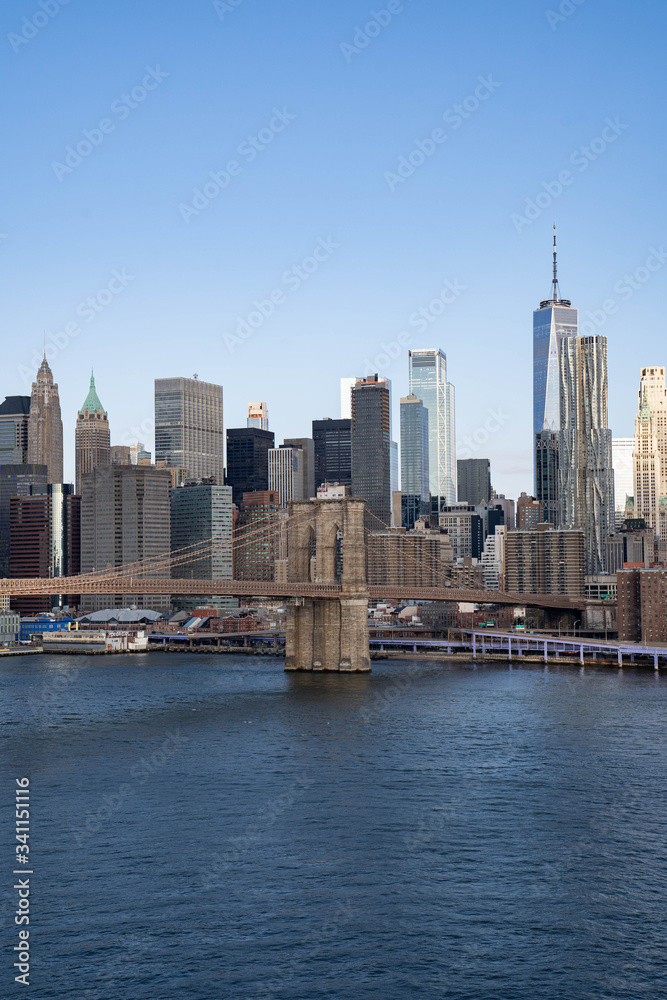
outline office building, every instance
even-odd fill
[[[490,463],[489,459],[472,459],[457,460],[457,488],[458,502],[475,505],[489,503],[492,497]]]
[[[227,432],[227,458],[226,485],[232,486],[234,502],[238,505],[241,501],[244,493],[268,491],[268,454],[270,449],[274,448],[275,441],[273,432],[256,428],[230,428]]]
[[[368,536],[368,582],[370,586],[446,587],[452,567],[452,551],[449,538],[444,532],[422,528],[409,531],[401,528],[378,532],[370,532]]]
[[[77,416],[75,432],[75,450],[76,494],[82,495],[82,477],[98,468],[108,467],[110,463],[110,432],[108,416],[99,399],[96,389],[94,376],[91,372],[89,391]]]
[[[608,574],[614,574],[625,567],[638,567],[651,568],[658,560],[656,550],[660,544],[655,535],[653,528],[649,527],[644,519],[628,519],[617,529],[605,539],[605,565]]]
[[[63,428],[59,398],[58,385],[54,383],[53,375],[45,355],[37,373],[36,380],[32,385],[28,427],[28,463],[47,465],[49,483],[63,483]]]
[[[479,511],[475,506],[466,504],[454,504],[442,507],[439,517],[439,527],[447,532],[451,541],[454,561],[463,565],[465,559],[477,560],[481,558],[485,540],[484,521]]]
[[[487,536],[481,559],[481,568],[484,575],[484,590],[502,590],[504,583],[504,571],[506,531],[504,525],[497,525],[494,531]]]
[[[387,381],[373,375],[357,381],[352,388],[352,496],[366,500],[366,514],[376,518],[389,527],[391,523],[391,441],[390,390]]]
[[[635,438],[633,478],[634,517],[643,519],[661,540],[667,540],[667,390],[665,382],[665,368],[660,366],[642,368],[640,381],[638,414],[635,421]]]
[[[170,496],[171,478],[168,471],[144,466],[107,466],[97,467],[82,476],[81,513],[81,570],[83,574],[115,569],[146,560],[154,560],[144,571],[146,576],[161,577],[170,576]],[[82,595],[82,608],[85,612],[132,605],[162,612],[168,611],[171,605],[171,595],[134,595],[118,593],[112,595]]]
[[[570,300],[561,298],[557,274],[556,235],[554,225],[553,248],[553,274],[551,298],[541,301],[539,309],[533,312],[533,424],[535,447],[535,496],[544,506],[546,521],[558,526],[560,513],[558,492],[559,484],[559,445],[558,434],[561,428],[561,373],[560,366],[561,346],[564,340],[578,337],[578,310],[572,307]]]
[[[612,433],[608,426],[607,405],[607,338],[599,335],[580,337],[565,337],[560,344],[561,366],[561,427],[559,433],[559,525],[564,528],[580,529],[584,532],[584,564],[586,576],[604,573],[604,540],[614,526],[614,491],[612,461]]]
[[[450,506],[457,501],[457,479],[455,429],[455,388],[447,379],[447,361],[444,352],[434,349],[409,350],[409,393],[421,399],[428,412],[429,440],[429,472],[432,509],[436,513],[444,506]]]
[[[627,503],[630,498],[634,498],[634,458],[635,438],[612,438],[612,461],[614,477],[615,522],[618,527],[625,520]]]
[[[413,395],[400,399],[401,476],[401,526],[407,529],[413,529],[416,521],[430,516],[430,510],[428,411],[419,398]]]
[[[352,423],[351,418],[338,420],[326,418],[312,421],[312,430],[314,446],[315,486],[317,490],[323,483],[338,484],[351,486],[352,469],[351,448]]]
[[[29,416],[31,397],[27,396],[8,396],[0,406],[0,465],[27,465],[28,447],[28,436]]]
[[[502,508],[504,512],[504,525],[508,531],[514,530],[516,523],[516,506],[515,501],[507,498],[503,495],[498,495],[493,491],[492,500],[493,504]]]
[[[50,500],[47,494],[11,498],[10,506],[10,577],[14,579],[21,578],[48,578],[50,574]],[[11,609],[21,615],[32,615],[46,612],[51,609],[51,601],[49,595],[11,595]]]
[[[247,428],[255,428],[266,431],[269,431],[269,425],[268,404],[265,402],[252,402],[248,404]]]
[[[303,472],[303,496],[300,498],[306,500],[316,497],[315,468],[315,461],[314,442],[312,438],[285,438],[283,445],[297,450],[301,452],[300,459]]]
[[[285,508],[291,500],[311,499],[304,496],[304,481],[301,449],[284,446],[273,448],[268,451],[268,489],[278,493],[280,507]]]
[[[170,495],[171,527],[172,577],[182,579],[233,580],[233,508],[231,487],[197,482],[193,482],[172,489]],[[182,610],[192,611],[205,607],[227,612],[238,608],[238,599],[225,595],[193,595],[174,595],[173,602]]]
[[[519,530],[533,530],[545,521],[545,511],[544,504],[534,497],[522,492],[516,503],[516,528]]]
[[[45,465],[12,464],[0,465],[0,577],[7,579],[10,575],[10,523],[11,501],[13,497],[28,497],[34,495],[43,495],[48,493],[48,471]]]
[[[176,377],[155,380],[155,462],[166,462],[168,468],[186,468],[193,479],[209,478],[213,477],[218,485],[224,485],[223,387],[193,378]]]
[[[151,457],[151,453],[146,450],[144,445],[142,442],[138,442],[129,448],[130,465],[141,465],[148,466],[152,465]]]
[[[352,402],[351,397],[352,387],[356,384],[357,379],[353,377],[340,378],[340,394],[341,398],[340,415],[341,419],[346,420],[351,420],[352,412]]]
[[[275,577],[276,561],[280,558],[281,524],[281,511],[278,492],[266,490],[245,493],[238,507],[238,519],[234,537],[234,580],[249,580],[272,581]]]
[[[130,458],[130,446],[116,445],[110,445],[110,465],[127,465],[132,464]]]
[[[584,534],[581,530],[553,529],[547,522],[534,530],[515,530],[505,535],[505,590],[514,593],[565,595],[576,597],[584,595]]]

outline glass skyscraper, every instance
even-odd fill
[[[414,528],[415,521],[424,517],[428,517],[430,512],[429,485],[429,443],[428,412],[422,401],[415,394],[400,399],[401,474],[401,504],[402,526],[408,529]]]
[[[455,390],[453,385],[447,381],[447,363],[444,351],[437,349],[421,349],[409,351],[409,379],[410,393],[421,399],[428,412],[429,446],[429,474],[431,503],[439,511],[441,507],[456,503],[457,485],[455,430]]]

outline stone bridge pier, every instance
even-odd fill
[[[366,576],[366,547],[364,529],[365,500],[347,497],[339,499],[325,499],[307,502],[294,501],[289,504],[288,539],[288,582],[293,583],[340,584],[342,591],[332,598],[297,598],[294,604],[288,605],[286,631],[286,671],[370,672],[368,618],[368,590]]]

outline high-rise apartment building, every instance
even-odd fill
[[[508,532],[505,537],[505,589],[510,592],[523,593],[561,594],[578,597],[584,595],[584,534],[579,530],[553,529],[546,523],[536,530],[518,530]]]
[[[171,523],[171,552],[179,560],[172,568],[172,577],[183,579],[231,580],[233,575],[233,508],[231,487],[194,482],[172,489],[170,495]],[[174,595],[174,604],[183,610],[193,611],[203,607],[229,611],[238,607],[238,599],[223,595],[193,595]]]
[[[217,485],[224,485],[223,387],[193,378],[176,377],[155,380],[155,462],[166,462],[168,468],[186,468],[193,479],[215,478]]]
[[[357,381],[352,389],[352,496],[367,500],[366,512],[380,520],[389,527],[391,523],[391,439],[390,390],[387,381],[373,375]]]
[[[476,505],[490,502],[492,495],[490,461],[482,458],[478,459],[472,458],[457,461],[457,482],[458,502]]]
[[[308,499],[304,494],[304,480],[301,450],[283,445],[278,448],[273,448],[268,451],[268,489],[278,493],[280,507],[285,508],[290,501]]]
[[[538,525],[545,522],[545,511],[544,504],[534,497],[522,492],[516,503],[516,528],[519,530],[532,530],[537,529]]]
[[[634,458],[635,438],[612,438],[612,461],[614,477],[615,519],[616,527],[620,526],[625,519],[626,513],[626,504],[628,499],[634,496]]]
[[[316,490],[325,483],[336,483],[350,487],[352,479],[352,460],[351,456],[352,424],[351,419],[339,419],[326,418],[312,421],[312,430],[314,446],[315,482]]]
[[[401,525],[407,529],[413,529],[416,521],[430,516],[429,452],[428,411],[421,400],[414,394],[400,399],[401,478]]]
[[[29,416],[31,397],[27,396],[8,396],[0,406],[0,465],[22,465],[27,463],[28,447],[28,436]]]
[[[99,399],[96,389],[94,376],[91,372],[89,391],[77,417],[75,432],[75,455],[76,493],[81,496],[83,475],[90,473],[96,469],[110,466],[110,432],[108,416]]]
[[[633,485],[634,491],[634,516],[645,520],[647,525],[663,540],[667,539],[667,391],[665,379],[665,368],[661,366],[642,368],[640,381],[638,414],[635,423]]]
[[[539,308],[533,312],[533,408],[535,496],[545,507],[545,520],[557,526],[559,522],[560,510],[558,494],[559,482],[559,445],[558,434],[561,428],[561,345],[564,339],[578,337],[578,310],[572,307],[570,300],[561,298],[557,275],[556,236],[554,226],[552,295],[550,299],[542,301]]]
[[[301,454],[300,458],[303,472],[303,494],[301,499],[307,500],[316,497],[315,468],[315,461],[314,442],[312,438],[285,438],[283,446],[297,449]]]
[[[604,572],[604,540],[614,526],[614,491],[612,461],[612,433],[608,426],[607,405],[607,338],[600,335],[581,337],[566,337],[561,342],[561,427],[559,431],[559,469],[558,486],[560,514],[558,523],[561,527],[581,530],[584,534],[584,566],[586,575],[598,575]]]
[[[45,355],[38,370],[36,380],[32,385],[28,430],[28,463],[47,465],[49,483],[63,483],[63,430],[58,389],[58,385],[54,383],[53,375]]]
[[[457,495],[456,445],[455,440],[455,388],[447,379],[447,360],[443,351],[434,349],[409,350],[409,393],[421,399],[428,412],[429,432],[429,467],[430,489],[432,508],[436,513],[443,507],[456,503]]]
[[[248,404],[247,428],[257,428],[265,431],[269,431],[269,423],[268,404],[265,402],[252,402]]]
[[[232,487],[234,502],[238,505],[241,501],[244,493],[263,492],[269,488],[268,475],[268,454],[270,449],[274,448],[275,440],[273,432],[254,427],[252,428],[231,428],[227,430],[227,459],[226,484]]]
[[[169,576],[170,534],[170,496],[171,478],[168,471],[144,466],[106,466],[97,467],[82,476],[81,511],[81,570],[83,574],[117,568],[140,561],[155,559],[154,563],[145,572],[146,576]],[[159,611],[168,611],[171,604],[171,595],[131,595],[118,593],[114,595],[86,595],[82,597],[82,609],[87,612],[110,607],[126,607],[131,604]],[[157,561],[157,557],[164,557],[163,565]]]
[[[10,522],[11,500],[15,497],[28,497],[34,495],[46,495],[48,491],[47,483],[48,479],[47,467],[43,465],[11,464],[0,465],[0,577],[8,578],[10,574]]]

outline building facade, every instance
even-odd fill
[[[352,476],[352,418],[338,420],[326,418],[312,421],[312,430],[314,446],[315,486],[316,490],[324,483],[338,483],[345,486],[351,486]]]
[[[233,576],[233,508],[231,487],[197,482],[171,489],[170,498],[172,577],[183,579],[231,580]],[[193,595],[174,595],[174,603],[182,610],[193,611],[203,607],[229,611],[238,608],[238,599],[224,595]]]
[[[32,387],[28,428],[28,463],[47,465],[49,483],[63,483],[63,426],[61,416],[58,387],[54,382],[53,376],[45,354]]]
[[[234,537],[234,579],[272,581],[275,577],[276,562],[281,556],[280,546],[281,538],[281,518],[284,513],[280,508],[279,497],[276,491],[265,490],[245,493],[238,507],[238,519]]]
[[[541,530],[517,530],[508,532],[505,538],[505,591],[517,593],[538,593],[579,597],[584,594],[584,533],[578,530],[554,529],[545,524]]]
[[[640,642],[647,646],[667,643],[667,570],[660,568],[646,569],[632,568],[620,571],[617,575],[617,606],[619,640],[627,642]]]
[[[439,517],[439,526],[447,532],[451,541],[455,563],[462,563],[467,559],[477,560],[481,558],[484,545],[484,520],[476,506],[465,504],[453,504],[442,508]]]
[[[217,485],[224,485],[223,387],[193,378],[176,377],[155,380],[155,462],[166,462],[168,468],[186,468],[193,479],[215,478]]]
[[[250,428],[227,429],[227,458],[226,485],[232,486],[234,502],[238,505],[246,492],[265,492],[269,487],[268,470],[268,456],[270,449],[274,448],[275,441],[273,432],[254,427]]]
[[[400,400],[401,477],[401,526],[407,529],[413,529],[416,521],[430,516],[429,442],[428,411],[421,400],[412,394]]]
[[[516,503],[516,528],[520,530],[533,530],[545,521],[545,511],[544,504],[534,497],[522,492]]]
[[[316,496],[314,443],[312,438],[285,438],[284,442],[284,446],[299,450],[301,454],[300,459],[303,472],[303,494],[301,498],[305,500],[312,499]]]
[[[252,402],[248,404],[247,428],[255,428],[266,431],[269,431],[269,423],[268,404],[265,402]]]
[[[428,412],[429,440],[429,470],[431,502],[435,513],[442,507],[457,503],[457,476],[455,430],[455,388],[447,379],[447,361],[444,352],[438,349],[409,350],[409,393],[421,399]]]
[[[8,396],[0,406],[0,465],[22,465],[27,464],[28,449],[28,433],[31,396]]]
[[[612,461],[614,477],[615,522],[618,527],[625,520],[627,503],[634,495],[634,460],[635,438],[612,438]]]
[[[94,376],[91,372],[90,384],[88,394],[77,416],[75,432],[75,453],[76,493],[81,496],[82,488],[82,477],[98,468],[109,467],[111,448],[108,416],[99,399],[96,389]]]
[[[48,471],[45,465],[12,464],[0,465],[0,577],[6,578],[10,577],[10,523],[11,501],[13,497],[28,497],[34,495],[43,495],[48,493]]]
[[[280,508],[286,508],[289,501],[311,499],[304,496],[304,474],[301,449],[289,447],[284,445],[278,448],[270,449],[268,453],[268,489],[278,493]]]
[[[389,527],[391,523],[391,437],[390,390],[387,381],[373,375],[357,381],[352,389],[352,496],[366,500],[366,515],[374,516]]]
[[[394,585],[410,587],[443,587],[447,585],[452,564],[452,551],[447,536],[438,530],[421,529],[417,530],[394,529],[386,531],[368,533],[368,584],[375,586]]]
[[[640,381],[638,414],[635,421],[635,432],[633,468],[634,517],[643,519],[661,540],[667,540],[667,390],[665,380],[665,368],[661,366],[642,368]]]
[[[490,460],[482,458],[478,459],[473,458],[457,461],[457,482],[458,502],[476,505],[490,502],[492,495]]]

